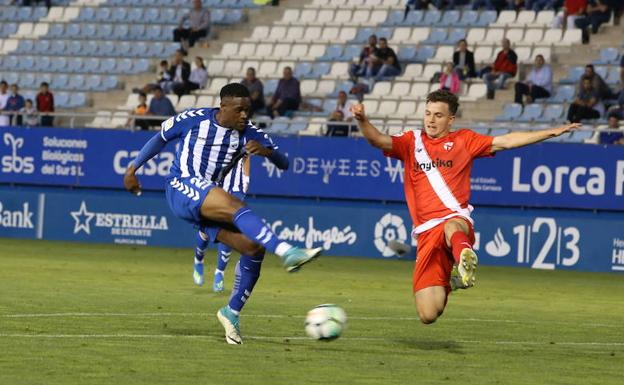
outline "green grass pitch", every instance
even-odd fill
[[[192,249],[138,248],[133,247],[0,239],[0,384],[117,384],[458,384],[624,384],[624,280],[621,275],[532,270],[513,268],[480,267],[476,288],[451,295],[446,312],[435,325],[422,326],[417,319],[411,295],[412,262],[323,257],[296,274],[286,274],[275,256],[267,256],[259,283],[241,317],[244,346],[227,346],[214,313],[226,302],[230,293],[212,294],[210,285],[195,287],[192,282]],[[303,317],[312,306],[327,302],[341,305],[350,317],[344,337],[332,342],[318,342],[304,338]],[[226,286],[231,287],[235,257],[226,275]],[[214,269],[214,253],[207,256],[207,271]]]

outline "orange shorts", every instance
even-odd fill
[[[417,258],[413,274],[413,292],[429,287],[436,286],[444,286],[448,292],[452,291],[449,283],[454,261],[451,249],[446,244],[444,230],[445,221],[437,226],[418,235],[417,240]],[[471,242],[475,242],[474,230],[472,224],[467,220],[465,220],[469,227],[469,232],[468,236]],[[454,216],[452,219],[458,218]]]

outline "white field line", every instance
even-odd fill
[[[63,313],[28,313],[0,314],[0,319],[5,318],[79,318],[100,317],[105,318],[109,317],[114,318],[149,318],[172,317],[210,317],[214,315],[213,313],[188,312],[164,312],[142,313],[75,312],[65,312]],[[515,324],[560,325],[567,325],[593,327],[606,327],[621,328],[620,324],[586,323],[582,323],[575,321],[564,322],[560,321],[545,321],[523,320],[472,318],[464,318],[442,317],[441,320],[452,322],[500,323]],[[379,321],[419,321],[418,317],[352,316],[348,320]],[[251,314],[243,313],[244,318],[284,318],[303,319],[305,316],[301,316],[270,314]]]
[[[0,333],[0,338],[18,338],[41,339],[181,339],[214,340],[215,336],[197,335],[180,335],[158,334],[22,334]],[[494,340],[489,341],[483,340],[457,340],[455,341],[440,341],[444,342],[466,344],[501,345],[534,345],[589,346],[624,347],[624,342],[584,342],[562,341],[558,342],[538,341],[516,341]],[[310,338],[301,336],[245,336],[246,339],[257,340],[299,340],[312,341]],[[398,338],[370,337],[343,337],[339,340],[356,341],[398,342]]]

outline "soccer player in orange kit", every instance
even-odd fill
[[[405,168],[404,189],[409,212],[414,225],[412,235],[418,239],[417,259],[413,275],[413,291],[420,320],[425,324],[433,323],[444,312],[449,292],[456,288],[468,288],[474,285],[478,258],[472,248],[474,237],[473,221],[470,216],[473,207],[468,204],[470,193],[470,173],[474,158],[493,156],[498,151],[528,145],[561,135],[577,128],[581,124],[571,124],[557,128],[528,132],[514,132],[496,137],[481,135],[467,129],[450,132],[459,105],[457,96],[445,90],[439,90],[428,94],[423,130],[407,131],[395,137],[383,134],[369,122],[362,104],[355,104],[351,109],[362,133],[371,145],[384,151],[384,155],[402,160]]]

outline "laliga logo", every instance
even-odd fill
[[[509,254],[511,248],[509,244],[505,240],[503,236],[502,232],[500,228],[498,228],[494,236],[494,239],[486,244],[485,249],[487,253],[494,257],[503,257]]]
[[[11,147],[11,155],[7,155],[1,158],[2,168],[2,172],[9,173],[17,173],[32,174],[34,171],[34,157],[22,157],[18,156],[17,151],[18,149],[23,147],[24,143],[24,139],[20,137],[18,139],[9,133],[5,133],[3,137],[4,144]]]
[[[374,233],[374,244],[378,251],[381,252],[383,257],[391,257],[397,253],[388,246],[388,242],[395,240],[404,243],[407,241],[407,230],[401,217],[387,213],[376,223]]]

